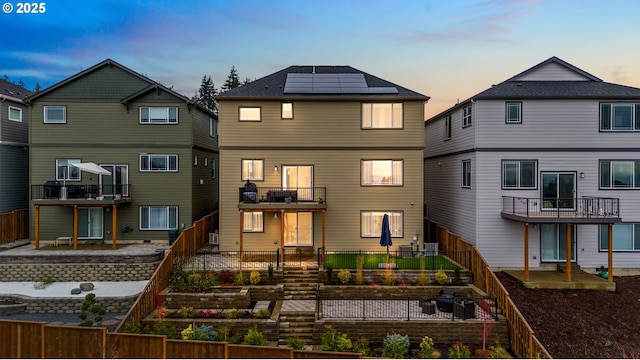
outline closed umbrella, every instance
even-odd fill
[[[387,248],[387,255],[389,252],[389,248],[392,244],[392,239],[390,230],[389,225],[389,219],[388,214],[384,214],[383,220],[382,221],[382,225],[380,241],[380,245],[382,246],[386,246]]]

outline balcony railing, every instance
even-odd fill
[[[130,193],[131,188],[131,184],[113,185],[83,184],[84,185],[74,184],[62,184],[56,181],[49,181],[42,185],[31,185],[31,200],[62,200],[77,199],[98,200],[116,198],[128,198]]]
[[[620,218],[619,199],[615,198],[606,198],[586,196],[579,198],[530,198],[503,196],[503,202],[502,213],[518,217],[533,218],[570,218],[593,219],[607,219]]]
[[[308,187],[286,188],[258,188],[254,191],[248,191],[242,186],[239,190],[239,202],[247,204],[256,203],[289,203],[310,202],[323,203],[326,199],[326,188],[322,187]]]

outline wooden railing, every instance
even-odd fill
[[[447,228],[443,227],[425,218],[428,230],[435,227],[436,240],[440,249],[452,254],[452,259],[464,267],[472,271],[474,284],[489,295],[497,299],[497,306],[506,318],[509,328],[512,349],[518,358],[553,358],[540,342],[527,322],[511,299],[507,291],[497,278],[475,246],[465,241],[458,234],[450,233]]]
[[[0,214],[0,244],[9,243],[21,239],[25,239],[29,238],[29,213],[28,209],[24,209],[20,210],[15,210],[9,213],[4,213]]]

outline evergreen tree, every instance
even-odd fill
[[[213,98],[218,92],[213,81],[210,76],[204,75],[202,79],[201,86],[192,99],[199,104],[213,112],[217,112],[218,107],[217,103]]]
[[[41,90],[41,86],[40,83],[36,83],[34,92],[36,92],[36,93],[40,91]]]
[[[237,70],[233,65],[230,70],[230,73],[227,78],[221,89],[223,91],[227,91],[233,89],[234,89],[240,86],[240,82]]]

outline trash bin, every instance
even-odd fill
[[[412,257],[413,255],[413,246],[411,245],[400,245],[399,248],[400,252],[400,256],[405,257]]]
[[[169,245],[171,245],[175,242],[178,237],[180,230],[178,229],[172,229],[168,231]]]

